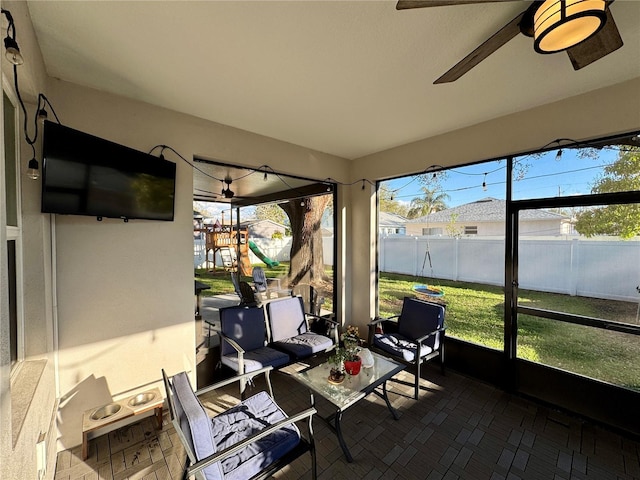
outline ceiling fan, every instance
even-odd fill
[[[235,192],[230,189],[230,186],[232,182],[231,178],[227,176],[226,178],[225,176],[224,183],[226,184],[226,188],[225,188],[223,183],[223,188],[221,193],[224,198],[230,199],[234,197],[235,193]]]
[[[566,50],[574,69],[578,70],[600,59],[621,47],[623,42],[609,8],[613,0],[535,0],[523,11],[439,78],[433,84],[447,83],[455,81],[520,33],[534,38],[534,49],[539,53],[554,53]],[[487,3],[511,1],[516,0],[398,0],[396,10],[443,6],[451,6],[478,3]]]

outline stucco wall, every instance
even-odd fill
[[[20,145],[21,152],[20,165],[22,211],[23,265],[22,275],[24,302],[24,363],[11,374],[8,339],[7,280],[4,276],[0,281],[1,289],[0,335],[1,341],[0,352],[0,479],[37,478],[36,444],[42,433],[45,437],[48,463],[47,478],[53,478],[55,462],[55,429],[51,428],[56,405],[55,370],[51,285],[51,252],[49,246],[50,226],[49,217],[40,214],[40,184],[26,177],[27,164],[32,155],[31,149],[22,138]],[[20,92],[29,113],[33,114],[38,92],[46,92],[46,74],[40,50],[30,22],[27,2],[2,2],[2,8],[10,11],[15,23],[17,38],[25,63],[17,68]],[[8,63],[3,53],[1,63],[3,80],[14,89],[13,66]],[[4,275],[6,262],[6,240],[4,228],[4,220],[0,220],[0,261]],[[36,145],[36,152],[40,152],[40,141]],[[1,211],[4,216],[4,193]],[[4,176],[0,181],[4,186]]]
[[[195,373],[195,327],[192,308],[193,301],[192,168],[185,162],[165,151],[165,157],[177,164],[175,218],[173,222],[132,221],[125,223],[119,220],[71,216],[56,216],[56,241],[60,392],[63,399],[61,403],[61,446],[68,447],[80,443],[80,419],[82,411],[110,400],[109,396],[120,398],[153,385],[159,385],[161,367],[172,373],[184,369]],[[240,165],[259,166],[266,164],[278,171],[320,179],[345,177],[344,161],[338,158],[131,100],[52,79],[49,98],[54,104],[59,117],[65,125],[146,152],[159,143],[169,145],[190,161],[194,155]]]

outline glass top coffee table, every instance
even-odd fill
[[[348,375],[343,382],[337,385],[329,383],[328,379],[330,368],[329,364],[325,362],[317,366],[293,375],[294,379],[306,386],[311,392],[311,404],[315,407],[314,393],[319,395],[331,403],[336,409],[335,413],[324,419],[334,428],[340,445],[348,461],[352,463],[353,459],[342,436],[340,423],[344,412],[371,393],[374,393],[384,400],[395,420],[400,419],[387,398],[386,381],[404,369],[405,365],[372,352],[374,363],[372,367],[363,367],[358,375],[352,376]],[[377,387],[381,387],[382,392],[378,391]]]

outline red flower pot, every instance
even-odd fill
[[[360,357],[357,357],[357,360],[352,361],[346,360],[344,361],[344,365],[346,372],[350,375],[357,375],[360,371],[362,363]]]

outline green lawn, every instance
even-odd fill
[[[640,339],[636,336],[549,320],[537,317],[519,316],[518,357],[563,369],[640,391]],[[503,350],[503,337],[504,297],[502,288],[487,285],[438,280],[436,284],[445,290],[447,334],[471,342],[499,350]],[[520,304],[592,317],[613,319],[622,322],[635,323],[637,304],[531,291],[520,291]],[[412,276],[382,273],[379,278],[379,309],[381,317],[399,314],[404,296],[418,296],[410,289],[417,281]],[[210,285],[212,289],[201,292],[203,296],[234,292],[229,273],[221,270],[213,274],[199,269],[197,279]],[[268,277],[284,276],[288,269],[288,264],[282,264],[272,269],[264,268]]]
[[[214,272],[210,272],[206,269],[195,269],[196,274],[195,279],[210,286],[210,290],[203,290],[201,294],[203,297],[235,292],[231,279],[230,273],[219,268]],[[288,264],[281,264],[276,267],[270,268],[263,266],[266,276],[270,278],[281,277],[285,275],[288,271]],[[252,284],[252,277],[241,277],[240,279],[248,282]]]
[[[640,340],[637,336],[550,320],[538,317],[520,316],[518,334],[518,357],[542,363],[640,391]],[[447,335],[500,350],[503,350],[503,336],[504,300],[502,287],[438,280],[437,285],[445,289]],[[635,323],[637,304],[531,291],[520,291],[520,304],[593,317],[614,319],[622,322]],[[411,289],[416,282],[414,277],[392,274],[381,274],[379,279],[380,315],[387,316],[399,314],[404,296],[418,296]]]

